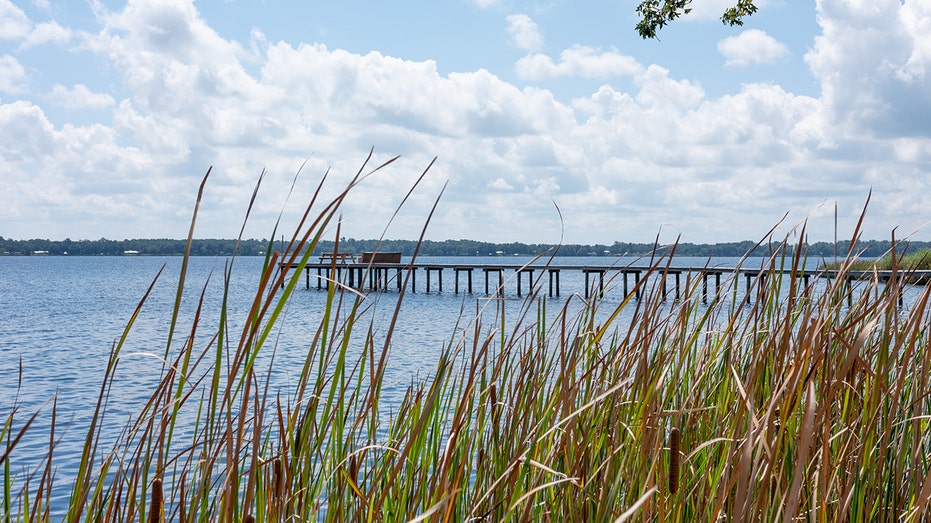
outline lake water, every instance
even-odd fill
[[[33,471],[47,452],[51,398],[57,395],[58,419],[55,432],[62,440],[56,450],[59,486],[73,477],[112,346],[160,268],[166,265],[124,347],[107,411],[114,435],[150,393],[161,372],[168,328],[182,260],[177,257],[0,257],[0,412],[4,417],[14,406],[17,410],[14,426],[18,429],[33,412],[42,412],[35,425],[13,453],[14,475]],[[385,403],[399,400],[413,379],[421,379],[432,373],[437,355],[454,334],[458,320],[462,329],[482,308],[500,303],[484,294],[484,276],[480,269],[473,274],[474,295],[453,293],[453,270],[443,271],[445,293],[439,294],[434,272],[431,294],[425,294],[426,276],[422,270],[417,273],[417,293],[407,293],[393,340],[385,386]],[[303,279],[286,310],[277,339],[275,374],[270,378],[273,386],[287,391],[291,385],[289,369],[304,362],[311,339],[320,320],[326,293],[315,290],[304,291]],[[176,342],[186,337],[201,290],[207,285],[201,330],[204,345],[217,322],[226,258],[191,258]],[[236,258],[228,290],[233,332],[238,332],[256,289],[263,261],[260,257]],[[565,270],[560,277],[561,298],[546,298],[552,311],[570,301],[570,306],[580,306],[585,283],[582,272]],[[374,306],[368,313],[377,337],[383,336],[398,296],[395,290],[368,295]],[[642,259],[595,257],[591,258],[556,258],[554,265],[622,266],[631,263],[646,265]],[[425,263],[524,263],[527,258],[423,258]],[[512,270],[506,288],[505,310],[515,316],[520,307]],[[617,281],[604,292],[606,305],[621,303],[623,293]],[[707,258],[676,258],[676,266],[705,266]],[[711,265],[733,268],[738,258],[713,259]],[[760,267],[761,259],[750,259],[744,266]],[[546,295],[547,279],[543,271],[541,296]],[[465,289],[465,275],[461,275],[461,290]],[[61,497],[55,505],[67,502]]]

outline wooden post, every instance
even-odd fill
[[[555,287],[555,296],[558,297],[560,293],[559,287],[559,283],[560,269],[548,268],[549,286],[549,296],[552,297],[554,296],[554,275],[556,284]]]
[[[517,274],[517,295],[520,297],[522,293],[522,287],[521,285],[522,275],[524,272],[528,273],[528,282],[530,287],[530,291],[532,294],[533,280],[533,268],[517,268],[515,270]]]

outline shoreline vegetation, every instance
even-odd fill
[[[689,282],[681,300],[670,304],[655,285],[675,247],[654,260],[652,274],[637,283],[643,299],[629,297],[614,305],[572,297],[557,303],[535,293],[524,298],[516,317],[502,300],[486,300],[485,308],[449,327],[450,336],[428,379],[413,379],[399,405],[383,404],[383,374],[394,347],[392,336],[405,293],[397,297],[391,329],[375,334],[366,313],[373,304],[367,296],[334,283],[328,288],[322,320],[307,341],[307,358],[287,389],[270,388],[256,362],[275,349],[275,334],[288,301],[301,284],[302,270],[291,271],[283,281],[278,262],[307,264],[328,228],[338,228],[339,204],[370,174],[360,175],[334,202],[312,202],[281,253],[266,245],[264,268],[245,325],[229,325],[226,298],[218,309],[203,306],[192,319],[178,316],[187,264],[182,264],[175,305],[166,315],[167,342],[160,382],[111,448],[97,446],[113,390],[121,352],[147,294],[113,345],[78,471],[67,485],[56,477],[56,433],[44,435],[50,441],[44,464],[26,472],[16,465],[19,443],[37,415],[56,418],[56,403],[38,412],[7,411],[1,426],[4,518],[15,521],[450,521],[796,521],[919,521],[927,519],[931,488],[929,288],[920,288],[907,309],[898,307],[901,280],[859,282],[851,287],[841,278],[805,286],[801,274],[807,255],[803,246],[775,249],[765,266],[786,276],[760,279],[757,291],[701,304],[699,281]],[[52,515],[51,492],[63,488],[71,494],[62,514]],[[217,331],[200,332],[202,318],[219,318]],[[851,248],[839,269],[846,272],[856,258]],[[630,323],[618,321],[622,311],[632,311]],[[223,277],[237,269],[233,256]]]
[[[188,247],[187,240],[168,239],[92,240],[49,240],[43,239],[13,240],[0,236],[0,256],[60,255],[83,256],[120,256],[124,255],[161,256],[229,256],[236,252],[240,255],[264,255],[269,247],[269,240],[249,239],[193,239]],[[482,242],[471,240],[420,241],[341,238],[339,242],[340,252],[357,254],[376,250],[398,252],[410,257],[415,251],[421,256],[534,256],[555,251],[555,256],[637,256],[662,255],[671,249],[672,245],[656,246],[650,243],[574,244],[562,245]],[[773,254],[776,246],[748,241],[709,244],[677,243],[674,252],[679,256],[707,257],[711,256],[732,257],[754,256],[765,257]],[[870,258],[879,258],[888,254],[893,246],[890,240],[859,240],[856,245],[859,266],[865,266]],[[836,245],[831,242],[816,242],[801,246],[808,257],[832,261],[836,253],[846,253],[850,248],[850,241],[839,241]],[[897,252],[902,253],[931,249],[931,242],[917,241],[896,242]],[[334,252],[334,241],[322,239],[314,246],[314,256]],[[797,246],[781,244],[787,256],[792,256]],[[271,247],[280,250],[279,239]]]
[[[868,271],[879,270],[888,271],[894,268],[905,271],[922,271],[931,270],[931,248],[923,248],[915,252],[900,254],[894,258],[892,254],[888,253],[877,259],[860,259],[852,260],[847,266],[847,270],[856,271]],[[834,270],[841,268],[843,262],[825,262],[825,269]]]

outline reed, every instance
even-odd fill
[[[278,271],[279,262],[303,266],[327,229],[338,226],[339,205],[373,172],[367,165],[335,200],[321,203],[322,182],[283,252],[268,250],[247,320],[240,326],[229,321],[227,294],[217,311],[200,306],[190,319],[172,309],[162,378],[112,448],[102,448],[102,421],[125,340],[146,300],[145,295],[113,347],[71,494],[64,520],[77,521],[714,521],[720,520],[923,521],[931,498],[931,369],[927,288],[906,309],[898,306],[902,280],[861,282],[852,288],[841,278],[805,286],[803,241],[789,258],[780,253],[765,261],[757,290],[744,297],[725,295],[705,306],[699,281],[689,281],[679,302],[666,301],[656,285],[670,259],[654,259],[652,272],[624,300],[610,308],[599,298],[553,301],[531,292],[516,313],[498,300],[455,325],[429,379],[413,381],[397,405],[383,399],[384,376],[405,291],[399,297],[389,331],[376,337],[368,318],[372,299],[335,281],[328,286],[323,316],[307,343],[307,356],[293,387],[285,390],[259,378],[259,355],[275,352],[273,335],[302,276],[302,270]],[[16,473],[17,442],[33,420],[12,408],[1,427],[4,521],[50,521],[49,496],[55,484],[55,433],[50,434],[45,464],[33,473]],[[219,320],[205,345],[198,332],[207,317]],[[234,256],[223,273],[227,284],[237,261]]]

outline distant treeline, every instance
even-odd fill
[[[46,255],[107,256],[128,255],[169,256],[183,255],[187,241],[170,239],[94,240],[64,240],[56,241],[40,239],[14,240],[0,237],[0,255]],[[547,244],[495,243],[465,240],[426,241],[420,245],[419,256],[441,256],[536,255],[556,249],[556,256],[634,256],[647,255],[653,251],[654,244],[616,242],[609,244],[581,245],[574,244],[555,247]],[[676,255],[708,257],[713,256],[742,256],[754,249],[755,241],[711,244],[680,243],[675,248]],[[344,238],[339,241],[339,252],[358,254],[375,250],[400,252],[407,256],[413,255],[418,243],[410,240],[363,240]],[[233,254],[237,240],[219,239],[199,239],[192,242],[191,254],[197,256],[228,256]],[[836,243],[818,242],[807,246],[807,256],[827,259],[846,255],[850,244],[848,240]],[[860,241],[854,251],[865,257],[879,257],[887,253],[892,246],[889,240]],[[265,255],[269,246],[269,240],[248,239],[240,242],[238,249],[239,255]],[[897,245],[900,252],[931,248],[931,242],[902,242]],[[334,251],[334,241],[321,241],[315,250],[315,255]],[[778,245],[762,244],[752,254],[758,256],[769,255]],[[271,249],[281,251],[281,244],[276,241]],[[794,246],[790,246],[789,253],[794,252]],[[671,247],[663,246],[660,250]]]

